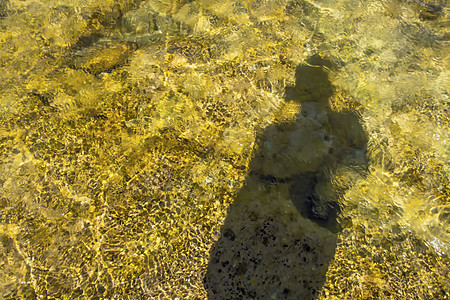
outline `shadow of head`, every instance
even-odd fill
[[[330,62],[314,55],[303,65],[296,67],[296,86],[286,88],[286,100],[299,102],[300,110],[294,120],[267,127],[260,136],[245,184],[230,208],[219,239],[211,250],[207,273],[204,279],[209,299],[316,299],[325,280],[329,262],[334,257],[337,235],[341,228],[339,217],[339,200],[345,188],[333,186],[332,179],[341,169],[356,173],[361,172],[366,168],[365,152],[366,137],[355,112],[342,110],[338,112],[330,108],[330,99],[335,92],[329,81],[327,69],[332,67]]]

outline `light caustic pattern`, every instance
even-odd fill
[[[267,292],[262,273],[269,260],[252,269],[237,258],[226,268],[244,288],[229,286],[234,296],[260,298],[264,295],[287,300],[304,292],[315,298],[439,299],[449,297],[449,202],[448,9],[444,1],[358,1],[354,0],[154,1],[66,1],[0,0],[0,236],[0,296],[6,299],[33,298],[199,299],[219,297],[210,285],[217,278],[211,253],[230,242],[238,252],[239,239],[251,241],[253,247],[285,245],[286,264],[296,266],[290,286]],[[319,66],[326,74],[324,85],[312,88],[307,79],[312,74],[297,72],[301,66],[315,67],[310,58],[319,57],[328,62]],[[306,281],[303,260],[316,262],[317,282]],[[356,128],[364,131],[364,150],[358,148],[350,132]],[[317,256],[321,249],[332,244],[335,250],[330,257]],[[241,222],[243,231],[225,226],[234,220]],[[330,226],[330,207],[336,210],[336,225]],[[257,236],[256,229],[267,225],[266,235]],[[354,123],[335,116],[349,114]],[[252,253],[272,254],[265,247]],[[283,281],[276,273],[270,280]],[[228,252],[218,259],[225,263]],[[293,258],[296,250],[304,256]]]

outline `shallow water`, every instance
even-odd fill
[[[448,9],[445,1],[362,1],[350,0],[296,1],[272,0],[238,1],[71,1],[36,1],[0,0],[0,209],[0,297],[7,299],[57,298],[152,299],[447,299],[450,295],[449,266],[450,236],[449,213]]]

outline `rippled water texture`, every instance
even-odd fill
[[[449,31],[448,6],[446,0],[328,0],[306,1],[270,0],[227,1],[203,0],[152,0],[62,1],[0,0],[0,299],[449,299],[450,291],[449,101],[448,97]]]

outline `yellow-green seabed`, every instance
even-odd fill
[[[299,1],[275,0],[233,1],[198,0],[62,1],[0,0],[0,299],[446,299],[450,298],[449,85],[449,20],[446,0],[333,0]]]

